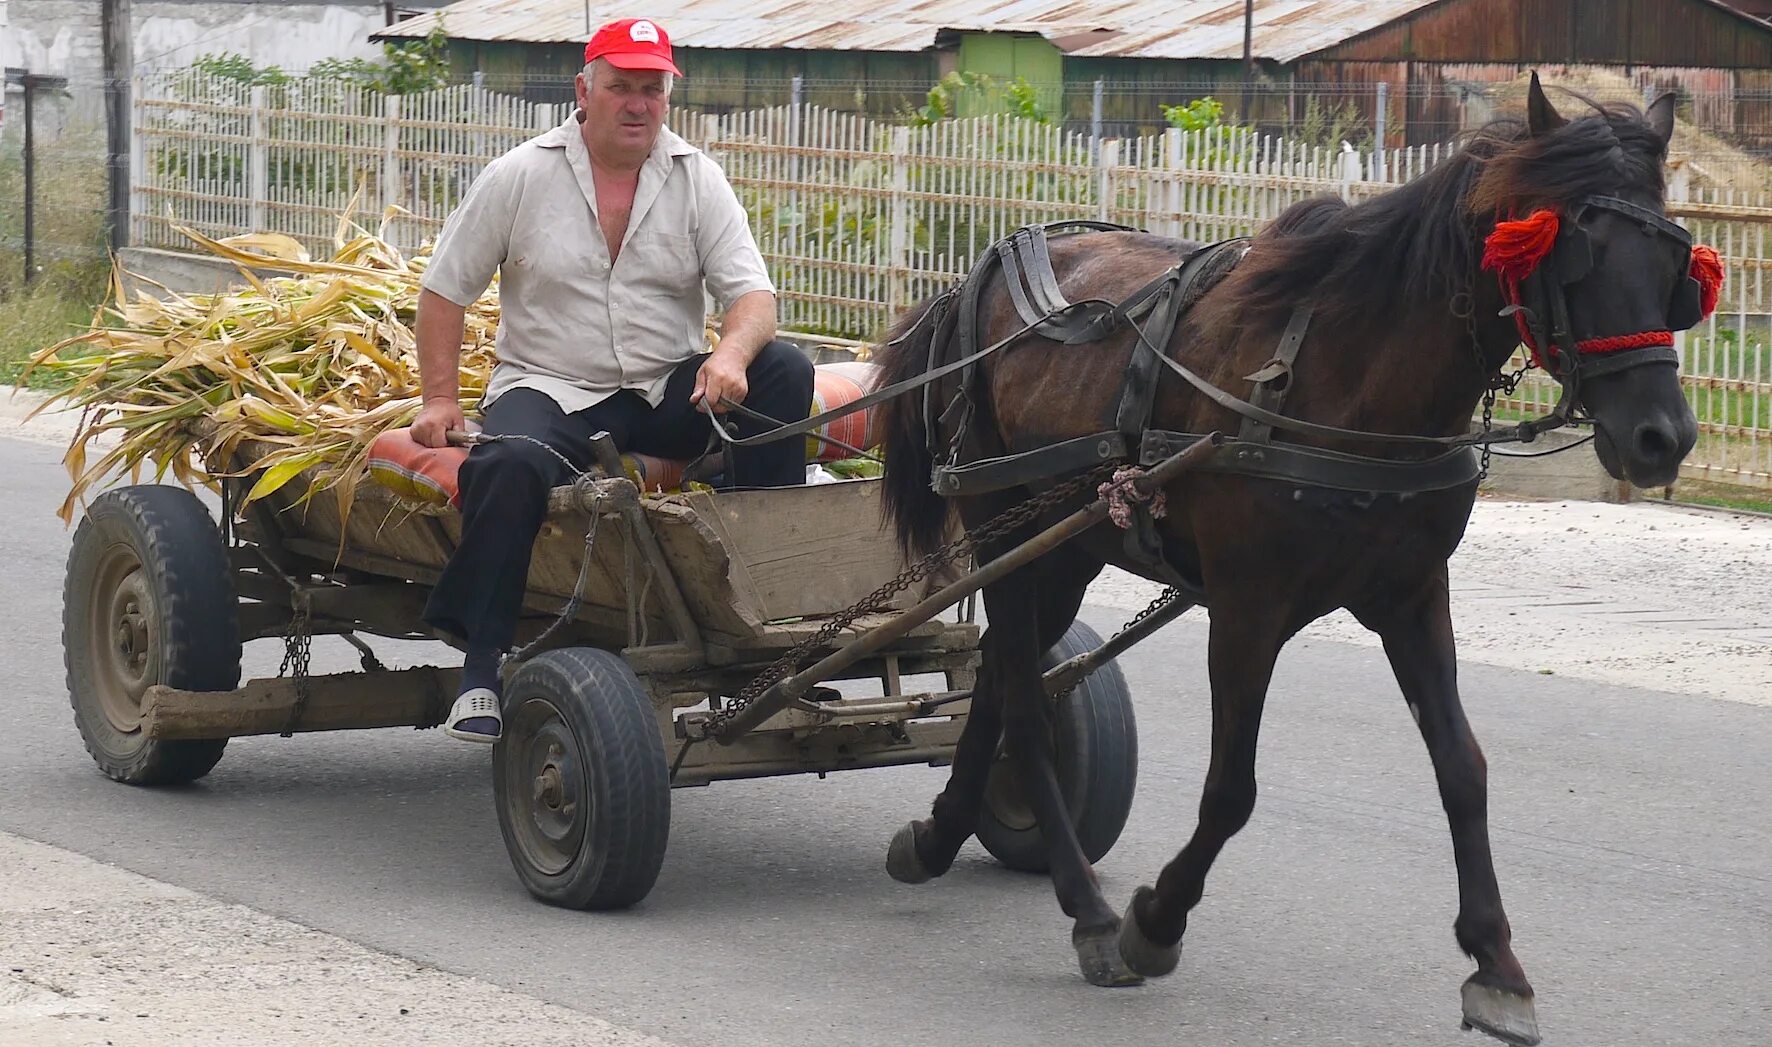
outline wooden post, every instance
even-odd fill
[[[1179,238],[1184,237],[1182,212],[1183,190],[1181,173],[1182,159],[1183,131],[1179,128],[1170,127],[1164,131],[1165,177],[1165,208],[1169,217],[1169,235]]]
[[[389,94],[384,97],[384,131],[381,194],[384,211],[387,205],[399,203],[402,197],[399,154],[400,126],[402,100],[400,95]]]
[[[144,210],[138,197],[140,183],[148,177],[146,168],[143,136],[133,133],[134,126],[145,125],[145,110],[142,105],[144,94],[144,81],[138,73],[133,77],[130,104],[132,112],[132,131],[129,144],[130,154],[127,180],[130,190],[129,216],[130,220],[130,241],[134,241],[133,215]]]
[[[1119,138],[1100,142],[1097,163],[1097,219],[1110,222],[1114,208],[1114,195],[1113,168],[1118,162],[1119,148],[1121,143]]]
[[[890,249],[887,278],[889,307],[895,310],[909,303],[905,300],[908,281],[909,251],[911,237],[908,196],[908,161],[910,129],[906,127],[893,128],[891,156],[892,167],[890,207]]]
[[[267,106],[266,89],[262,85],[252,87],[250,93],[250,139],[248,159],[249,232],[267,232],[268,165],[267,144],[264,122]]]

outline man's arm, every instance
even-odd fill
[[[415,337],[424,403],[412,427],[413,438],[424,447],[445,447],[447,429],[464,429],[465,421],[459,401],[459,360],[466,308],[486,290],[506,255],[514,216],[517,187],[502,157],[489,164],[473,182],[460,205],[446,221],[421,282]]]
[[[703,156],[695,169],[698,194],[702,203],[701,220],[694,234],[706,287],[725,308],[718,347],[702,367],[691,401],[720,411],[722,398],[741,404],[748,391],[745,370],[776,333],[776,304],[774,287],[750,229],[749,220],[732,187],[716,164]]]
[[[724,412],[723,398],[741,404],[748,393],[747,369],[766,344],[775,337],[777,325],[774,293],[760,290],[746,293],[733,302],[722,318],[719,343],[700,369],[691,402],[698,405],[705,402],[717,412]]]
[[[423,405],[412,427],[413,438],[421,445],[435,448],[447,445],[447,430],[465,428],[465,420],[459,400],[459,374],[461,343],[465,324],[465,308],[428,289],[420,292],[416,330],[416,349],[419,361]]]

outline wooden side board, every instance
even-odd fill
[[[773,647],[816,626],[804,622],[849,607],[898,573],[905,565],[892,535],[882,524],[877,479],[787,489],[674,495],[644,500],[645,515],[693,618],[708,637],[737,648]],[[328,559],[374,573],[430,583],[453,551],[460,535],[460,515],[455,510],[404,503],[371,479],[358,485],[346,516],[332,491],[300,502],[308,477],[301,477],[271,497],[281,529],[310,556],[322,548],[334,550]],[[618,517],[606,516],[599,522],[586,583],[584,620],[624,644],[630,588],[646,594],[643,628],[656,642],[672,635],[658,579],[649,584],[646,566]],[[526,604],[535,609],[560,607],[572,593],[579,575],[590,517],[576,505],[570,486],[553,492],[548,519],[534,546]],[[890,608],[908,606],[930,590],[928,580],[889,601]]]

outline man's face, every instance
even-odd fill
[[[659,71],[631,71],[618,68],[605,61],[598,61],[589,79],[581,71],[575,82],[578,105],[585,112],[587,135],[594,150],[620,154],[646,153],[650,150],[663,123],[668,100],[667,74]]]

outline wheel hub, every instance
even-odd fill
[[[511,812],[518,844],[528,862],[545,875],[557,875],[569,868],[576,858],[585,830],[587,798],[580,747],[568,726],[551,703],[535,699],[523,702],[506,720],[504,743],[515,757],[506,763],[507,803],[515,803],[519,809]]]
[[[137,555],[125,545],[108,549],[98,569],[94,591],[102,595],[94,601],[86,654],[90,661],[101,707],[111,727],[127,735],[139,729],[141,721],[141,699],[149,686],[162,681],[157,648],[157,611],[150,583]]]
[[[1001,747],[987,777],[985,800],[995,818],[1008,829],[1023,831],[1035,828],[1038,822],[1029,805],[1014,764]]]

